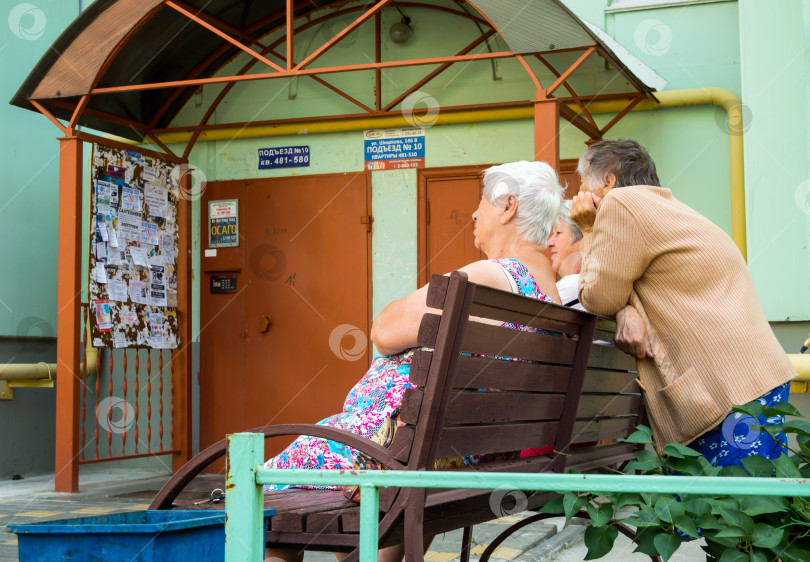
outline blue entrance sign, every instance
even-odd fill
[[[295,167],[308,167],[310,164],[310,150],[309,146],[291,146],[287,147],[282,147],[264,148],[258,149],[259,163],[258,170],[269,169]]]
[[[405,168],[415,168],[424,167],[425,157],[425,133],[423,128],[409,128],[407,129],[389,129],[364,131],[365,166],[367,170],[379,170]]]

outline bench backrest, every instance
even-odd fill
[[[429,287],[428,306],[442,310],[441,315],[425,314],[419,333],[419,344],[434,351],[416,351],[411,367],[410,380],[419,387],[407,390],[399,418],[405,425],[399,428],[392,446],[393,455],[415,470],[431,470],[436,460],[469,455],[484,455],[477,467],[488,470],[535,471],[564,471],[566,463],[566,451],[574,438],[580,399],[597,318],[591,314],[469,283],[463,274],[455,272],[450,276],[433,276]],[[541,447],[550,448],[550,453],[526,459],[506,458],[501,454]],[[532,328],[528,331],[502,326],[504,322]]]

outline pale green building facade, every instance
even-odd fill
[[[729,130],[725,109],[712,105],[632,111],[608,133],[607,138],[634,137],[647,147],[657,164],[661,182],[679,198],[731,233],[729,137],[744,136],[745,217],[748,261],[763,309],[787,352],[795,353],[810,330],[810,64],[810,0],[563,0],[576,15],[604,31],[666,81],[665,92],[723,87],[742,101],[743,126]],[[4,104],[0,108],[4,130],[0,155],[0,210],[7,235],[0,244],[0,260],[7,274],[0,278],[0,360],[10,362],[53,361],[56,326],[56,260],[58,184],[58,130],[43,117]],[[417,287],[417,175],[414,169],[380,171],[371,173],[373,312]],[[532,119],[435,125],[427,128],[425,168],[492,164],[534,157]],[[82,1],[38,0],[30,3],[2,0],[0,6],[8,21],[0,33],[0,57],[7,75],[0,88],[7,102],[45,51],[83,8]],[[212,117],[212,122],[238,122],[309,116],[354,112],[350,103],[307,81],[246,82],[235,87]],[[19,432],[12,440],[0,433],[0,475],[51,470],[53,462],[27,444],[38,439],[53,442],[53,389],[22,389],[12,401],[0,401],[0,425]],[[508,59],[496,69],[490,62],[473,62],[464,72],[447,73],[420,89],[437,108],[464,103],[498,103],[520,91],[532,98],[533,86],[516,62]],[[301,144],[301,135],[199,141],[188,158],[207,181],[290,175],[290,169],[257,170],[257,149]],[[310,167],[294,169],[296,174],[350,173],[364,170],[361,130],[304,135],[314,157]],[[415,30],[406,55],[413,58],[429,56],[448,34],[449,20],[421,18],[418,8],[409,13]],[[221,87],[212,86],[192,98],[172,125],[195,124]],[[585,146],[585,135],[564,121],[560,127],[560,158],[577,158]],[[193,307],[199,312],[200,201],[193,203]],[[365,40],[361,34],[325,55],[326,61],[360,56]],[[413,82],[412,69],[385,72],[383,91],[390,94]],[[370,83],[336,76],[334,84],[361,99],[368,96]],[[399,20],[395,11],[383,11],[384,26]],[[452,28],[453,33],[475,36],[477,29]],[[597,123],[608,123],[614,114],[598,114]],[[297,43],[314,42],[319,28]],[[199,333],[199,314],[194,314],[194,334]],[[598,80],[596,73],[581,80]],[[234,68],[245,62],[237,57]]]

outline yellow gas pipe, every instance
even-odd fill
[[[660,103],[648,98],[636,105],[632,111],[707,105],[714,105],[724,108],[728,115],[730,167],[732,237],[743,255],[747,260],[745,209],[744,164],[742,126],[742,105],[738,97],[731,91],[721,88],[701,88],[659,92],[655,94]],[[399,114],[389,116],[352,118],[324,121],[300,121],[293,123],[212,129],[204,131],[199,137],[200,141],[324,133],[413,126],[413,120]],[[450,111],[441,111],[434,118],[433,125],[527,119],[534,119],[534,108],[530,106]],[[597,101],[588,106],[590,113],[618,113],[627,105],[627,100]],[[186,142],[191,138],[192,131],[159,134],[160,141],[166,144]],[[575,111],[580,111],[577,105],[569,103],[569,107]]]

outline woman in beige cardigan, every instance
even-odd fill
[[[782,446],[757,428],[760,421],[731,412],[731,406],[758,399],[768,406],[787,399],[789,382],[796,375],[769,325],[757,298],[748,268],[733,241],[717,226],[673,197],[671,191],[660,187],[654,163],[645,149],[632,139],[595,143],[581,155],[579,166],[583,189],[574,199],[571,216],[584,232],[578,299],[588,310],[603,315],[616,316],[620,327],[616,345],[637,357],[641,383],[658,448],[670,442],[685,443],[700,451],[715,465],[733,464],[754,453],[773,458],[782,453]],[[781,422],[778,415],[768,421]]]

